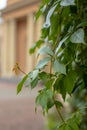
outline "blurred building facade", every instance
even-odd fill
[[[3,78],[4,77],[10,76],[8,77],[14,76],[14,72],[13,74],[12,69],[15,63],[17,62],[22,69],[22,70],[26,72],[32,70],[35,64],[36,60],[35,55],[29,55],[29,49],[33,44],[36,40],[37,41],[40,35],[40,31],[42,24],[43,20],[41,19],[37,20],[39,21],[35,23],[34,19],[34,15],[38,9],[39,4],[40,0],[8,0],[7,2],[7,6],[2,11],[2,15],[4,22],[2,23],[3,37],[2,45],[0,45],[1,46],[0,55],[1,59],[0,64],[0,74]]]

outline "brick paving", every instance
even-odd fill
[[[38,113],[35,113],[34,108],[35,104],[34,103],[35,97],[37,93],[36,91],[37,91],[36,89],[31,91],[29,88],[24,88],[22,92],[17,96],[16,93],[16,84],[14,83],[3,82],[5,81],[1,82],[0,80],[0,130],[44,130],[44,119],[42,115],[41,109],[39,108],[37,112]]]

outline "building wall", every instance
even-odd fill
[[[3,39],[3,23],[0,23],[0,77],[2,73],[2,51]]]
[[[3,34],[4,39],[2,49],[2,54],[3,52],[2,59],[3,59],[2,64],[2,69],[1,76],[5,77],[9,77],[14,76],[14,72],[13,74],[12,69],[16,63],[17,62],[22,70],[26,73],[32,70],[35,65],[37,61],[36,60],[36,56],[35,54],[31,55],[29,54],[29,50],[35,42],[35,41],[39,39],[41,27],[44,19],[40,18],[36,24],[34,20],[34,15],[37,10],[38,7],[36,6],[39,4],[34,4],[31,6],[29,6],[22,8],[16,10],[16,8],[14,11],[5,13],[3,16],[4,19],[3,28],[4,33]],[[13,1],[16,2],[15,0]],[[10,2],[10,0],[8,1]],[[12,3],[8,3],[10,4]],[[10,14],[11,12],[11,16]],[[8,17],[9,16],[11,17]]]
[[[14,10],[6,12],[7,13],[3,13],[3,16],[4,20],[8,20],[14,18],[18,18],[23,17],[33,12],[36,12],[38,9],[39,4],[37,3],[36,3],[32,5],[28,5],[23,7],[19,9],[18,8]]]
[[[23,0],[8,0],[7,2],[7,6],[14,4]]]
[[[16,59],[15,60],[19,63],[19,67],[20,65],[24,71],[26,71],[25,67],[26,69],[25,65],[26,67],[26,57],[25,59],[26,52],[26,48],[27,50],[26,45],[26,39],[27,41],[26,33],[27,25],[26,21],[26,17],[23,17],[23,18],[16,20]]]
[[[2,52],[2,72],[1,76],[5,77],[9,77],[13,75],[12,69],[15,63],[15,32],[16,34],[15,29],[15,21],[13,18],[12,20],[6,21],[4,21],[3,26],[3,30],[4,34],[3,32],[3,37]]]

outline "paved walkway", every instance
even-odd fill
[[[16,84],[14,83],[0,81],[0,130],[44,130],[44,121],[41,110],[39,109],[37,113],[35,114],[34,108],[35,104],[34,103],[35,97],[37,93],[36,91],[38,90],[32,90],[32,91],[28,88],[25,89],[25,87],[23,90],[17,97],[16,92]]]

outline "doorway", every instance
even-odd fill
[[[20,67],[23,71],[26,71],[26,17],[19,19],[16,21],[16,60]]]

